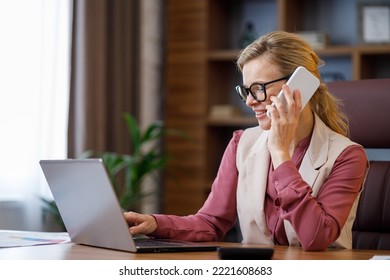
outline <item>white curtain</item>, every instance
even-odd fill
[[[65,158],[67,153],[67,129],[70,62],[71,14],[72,0],[0,0],[0,33],[1,37],[0,52],[0,129],[1,133],[0,142],[0,201],[9,200],[18,200],[28,198],[35,199],[41,196],[51,196],[39,166],[39,159],[58,158]]]

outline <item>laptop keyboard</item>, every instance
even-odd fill
[[[183,243],[176,242],[167,240],[146,239],[135,239],[134,241],[137,247],[152,247],[165,246],[163,247],[170,246],[183,246]]]

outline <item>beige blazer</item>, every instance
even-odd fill
[[[239,141],[236,161],[239,174],[237,193],[237,203],[238,215],[243,239],[243,243],[273,244],[273,239],[267,227],[264,211],[264,203],[270,160],[270,156],[267,145],[268,131],[262,131],[258,126],[244,131]],[[304,181],[308,183],[313,189],[313,195],[316,196],[324,182],[330,173],[335,161],[339,155],[347,146],[356,144],[347,138],[330,130],[316,114],[315,116],[315,123],[312,138],[307,151],[301,164],[299,171]],[[355,217],[358,198],[357,198],[352,208],[347,221],[343,228],[339,237],[332,246],[343,248],[352,248],[352,227]],[[290,245],[299,246],[299,241],[295,232],[290,223],[285,220],[285,224],[286,232]]]

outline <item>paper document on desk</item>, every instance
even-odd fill
[[[373,260],[390,260],[390,255],[375,255],[370,259]]]
[[[59,244],[63,243],[70,242],[70,238],[67,232],[46,232],[24,231],[0,230],[0,248],[16,247],[27,246],[44,245],[53,244]]]

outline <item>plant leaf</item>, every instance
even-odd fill
[[[125,113],[124,117],[125,119],[130,136],[132,149],[132,153],[137,154],[138,154],[139,151],[142,143],[141,138],[141,134],[140,129],[134,117],[129,114],[130,113]]]

